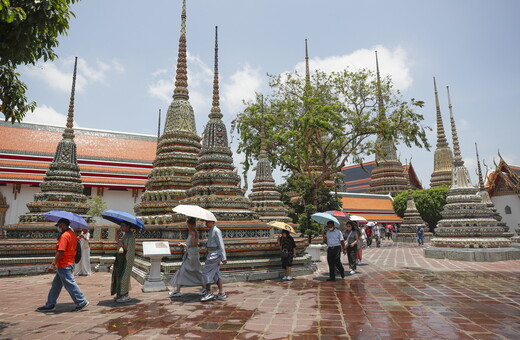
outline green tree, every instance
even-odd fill
[[[393,88],[390,77],[381,81],[381,97],[385,104],[386,119],[380,119],[378,103],[378,85],[374,72],[368,70],[352,71],[347,69],[341,72],[326,73],[318,71],[312,75],[312,79],[307,79],[296,72],[279,76],[271,76],[270,86],[272,93],[268,96],[258,94],[254,101],[246,102],[246,109],[238,115],[232,124],[232,131],[236,130],[240,138],[238,151],[245,153],[244,173],[257,158],[260,150],[260,130],[263,124],[267,142],[268,157],[274,167],[278,166],[302,183],[299,187],[299,192],[305,200],[304,205],[311,204],[316,207],[320,206],[319,193],[325,183],[335,175],[347,161],[361,162],[365,156],[381,152],[375,144],[375,134],[381,134],[387,140],[429,148],[424,129],[420,123],[424,118],[413,109],[422,106],[424,102],[412,100],[408,102],[403,101],[399,92]]]
[[[35,109],[36,103],[27,101],[26,95],[27,85],[17,78],[21,75],[15,71],[19,65],[35,64],[39,60],[54,60],[57,56],[53,50],[59,45],[58,36],[67,33],[70,18],[74,16],[70,9],[72,4],[79,0],[0,0],[0,111],[4,114],[5,120],[21,121],[26,113]]]
[[[95,217],[100,217],[102,212],[106,210],[107,208],[106,202],[105,202],[101,196],[92,196],[94,197],[90,197],[87,201],[87,203],[90,207],[89,212],[88,210],[88,215]]]
[[[440,213],[446,203],[446,199],[449,188],[448,186],[441,186],[439,187],[421,190],[415,190],[412,192],[412,196],[415,202],[417,209],[424,221],[428,224],[430,231],[434,231],[437,223],[442,217]],[[398,216],[403,217],[406,209],[408,192],[406,190],[395,197],[393,203],[394,210]]]

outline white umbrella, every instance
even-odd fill
[[[372,227],[376,226],[375,225],[375,223],[373,222],[369,222],[368,221],[367,226]]]
[[[201,207],[196,205],[178,205],[172,209],[173,211],[174,212],[182,214],[187,216],[196,218],[207,221],[217,221],[216,217],[215,216],[212,212]]]
[[[350,215],[350,219],[351,221],[362,222],[367,222],[367,220],[363,217],[355,215]]]

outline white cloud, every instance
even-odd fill
[[[317,69],[329,73],[335,71],[341,71],[347,68],[353,70],[357,70],[367,68],[375,71],[376,67],[375,62],[375,52],[377,49],[380,72],[382,77],[390,75],[396,88],[403,90],[408,89],[412,84],[413,80],[408,66],[410,65],[406,52],[403,48],[397,47],[393,49],[389,49],[381,45],[377,45],[369,49],[359,49],[349,54],[337,56],[330,56],[323,58],[317,57],[309,60],[309,66],[311,73]],[[301,74],[305,74],[305,62],[296,63],[295,69]]]
[[[262,86],[263,78],[261,74],[260,68],[253,68],[248,64],[246,64],[229,77],[229,81],[224,82],[222,89],[222,103],[227,106],[225,111],[232,115],[234,115],[240,111],[243,107],[243,100],[252,100],[255,96],[255,92],[258,92]]]
[[[67,115],[60,113],[53,108],[46,105],[42,105],[37,107],[34,111],[29,113],[24,117],[23,122],[32,123],[60,126],[65,127],[67,119]],[[75,122],[73,127],[79,127]]]
[[[72,83],[72,78],[74,58],[66,58],[51,62],[45,62],[39,63],[35,66],[27,66],[25,69],[28,76],[42,80],[51,87],[61,92],[70,92]],[[107,62],[98,60],[94,63],[88,63],[85,59],[78,58],[78,64],[76,84],[76,91],[81,92],[85,90],[88,85],[92,85],[96,83],[106,83],[107,75],[112,72],[123,73],[124,69],[123,65],[114,59]]]

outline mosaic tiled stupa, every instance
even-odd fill
[[[75,213],[82,216],[90,223],[92,217],[86,215],[90,206],[86,203],[87,197],[83,193],[83,185],[81,180],[80,171],[77,160],[76,145],[74,141],[73,119],[74,109],[74,100],[76,76],[77,64],[77,56],[75,60],[70,101],[68,112],[66,127],[63,133],[63,138],[58,144],[56,152],[52,161],[40,186],[41,192],[34,195],[34,201],[27,204],[30,213],[22,214],[19,219],[20,223],[43,222],[48,222],[41,213],[53,210],[63,210]]]
[[[275,182],[272,175],[272,169],[269,161],[267,155],[264,131],[262,127],[261,136],[261,148],[257,165],[255,177],[249,197],[252,202],[252,206],[251,209],[259,215],[259,219],[264,222],[279,221],[289,223],[293,222],[287,215],[288,211],[285,207],[280,199],[281,195],[276,189]]]
[[[212,106],[209,116],[210,120],[206,125],[203,135],[203,143],[195,173],[191,180],[193,187],[186,192],[188,197],[182,201],[182,204],[195,204],[212,211],[216,216],[218,220],[233,221],[249,221],[257,219],[256,215],[251,209],[251,201],[245,195],[245,191],[241,186],[241,179],[233,164],[233,154],[228,143],[227,130],[223,121],[219,101],[218,50],[217,34],[215,40],[215,59]]]
[[[184,0],[181,17],[181,24],[175,85],[172,101],[167,112],[164,130],[158,141],[157,155],[153,163],[153,167],[145,186],[147,191],[142,195],[141,202],[134,207],[137,217],[142,219],[145,224],[163,224],[172,222],[172,208],[178,205],[180,201],[186,197],[186,191],[192,187],[191,178],[195,173],[200,145],[201,138],[197,135],[194,112],[189,100],[187,69],[186,29],[186,1]]]
[[[452,178],[453,156],[447,141],[443,124],[439,101],[435,77],[433,78],[434,86],[436,109],[437,135],[437,142],[434,154],[434,169],[431,175],[430,183],[430,187],[436,187],[444,185],[451,185]]]
[[[509,228],[506,223],[502,220],[502,216],[498,212],[487,191],[486,191],[483,179],[481,167],[480,163],[478,150],[477,143],[475,143],[477,162],[477,171],[479,183],[479,194],[482,198],[482,202],[485,203],[488,208],[493,212],[493,217],[498,221],[497,226],[503,228],[505,237],[510,237],[514,235],[508,232]]]
[[[441,212],[442,218],[438,223],[435,232],[435,236],[431,240],[431,247],[425,248],[425,256],[435,258],[446,258],[455,260],[476,261],[494,261],[516,259],[520,259],[520,249],[510,248],[511,241],[503,236],[504,229],[497,226],[497,221],[493,216],[493,211],[487,207],[486,203],[482,203],[482,198],[479,194],[479,189],[472,184],[467,170],[462,159],[451,103],[448,92],[454,154],[452,180],[452,184],[446,199],[446,204]]]
[[[396,234],[394,241],[399,242],[417,242],[417,230],[420,226],[424,228],[424,236],[426,243],[432,235],[430,232],[426,232],[429,230],[427,225],[422,218],[417,208],[414,200],[412,196],[412,191],[410,183],[408,186],[408,193],[407,204],[402,223],[399,228],[399,233]]]
[[[370,185],[370,193],[379,194],[390,194],[394,196],[407,189],[407,181],[404,174],[402,165],[397,156],[397,150],[394,142],[385,138],[382,134],[378,134],[376,141],[376,145],[379,150],[375,158],[376,162],[372,171]],[[378,93],[378,101],[379,119],[382,121],[386,120],[385,109],[382,94],[378,60],[376,50],[376,66]]]

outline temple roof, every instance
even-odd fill
[[[343,211],[353,215],[364,217],[368,221],[384,223],[401,223],[403,219],[397,216],[394,211],[392,202],[393,200],[390,196],[386,195],[369,194],[361,193],[350,193],[342,192],[337,194],[340,197]]]
[[[157,140],[156,136],[88,129],[76,128],[74,130],[78,161],[83,185],[92,186],[138,188],[143,189],[156,152]],[[26,123],[11,123],[1,121],[0,126],[0,133],[2,137],[0,141],[0,182],[32,184],[40,184],[53,158],[57,145],[62,138],[63,127]]]
[[[486,188],[490,196],[493,196],[502,191],[511,191],[516,193],[520,196],[520,166],[511,165],[507,164],[501,157],[499,164],[496,166],[496,170],[487,175]]]
[[[370,186],[372,169],[373,169],[376,161],[370,161],[360,164],[347,166],[342,168],[341,172],[344,176],[345,192],[362,193],[368,193]],[[413,189],[423,189],[422,185],[414,169],[413,164],[410,167],[406,164],[402,165],[404,174],[406,175],[410,172],[410,178]]]

